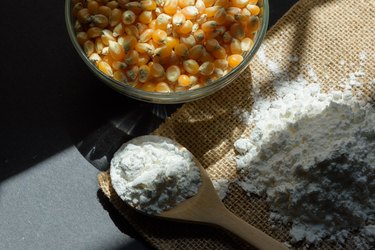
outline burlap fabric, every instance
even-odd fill
[[[322,90],[341,89],[340,84],[352,73],[358,71],[362,72],[357,80],[366,84],[361,87],[354,87],[352,90],[368,100],[373,100],[375,72],[375,0],[301,0],[269,31],[263,45],[262,59],[258,54],[253,60],[249,68],[234,82],[219,92],[207,98],[191,103],[185,104],[153,133],[172,138],[188,148],[198,159],[207,170],[212,179],[226,178],[232,180],[236,178],[233,143],[242,135],[251,133],[251,129],[242,123],[238,114],[240,110],[250,110],[253,102],[251,95],[253,85],[260,85],[261,93],[272,98],[274,91],[272,83],[278,76],[267,67],[268,58],[278,63],[281,74],[287,72],[291,77],[301,74],[311,82],[317,81],[322,84]],[[241,249],[250,248],[231,235],[220,230],[205,226],[193,225],[182,225],[142,216],[127,208],[112,189],[108,173],[100,173],[99,178],[100,187],[114,205],[137,231],[156,249]],[[280,241],[288,241],[288,228],[281,226],[273,227],[268,220],[269,210],[264,198],[253,196],[249,197],[233,182],[223,203],[237,215]],[[318,248],[327,249],[335,249],[336,245],[325,242]],[[316,77],[307,71],[309,67],[315,69]],[[356,248],[349,240],[348,249]]]

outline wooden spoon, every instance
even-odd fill
[[[188,222],[207,224],[218,226],[236,235],[256,248],[261,250],[284,249],[288,249],[285,245],[241,219],[227,209],[218,196],[208,175],[205,170],[197,159],[193,157],[196,164],[200,168],[201,181],[201,185],[196,195],[178,204],[169,210],[161,213],[152,215],[157,217]],[[128,142],[135,144],[148,141],[164,140],[174,144],[181,149],[185,149],[184,147],[171,139],[158,136],[153,136],[149,135],[136,138]]]

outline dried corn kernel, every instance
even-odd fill
[[[131,81],[135,81],[137,79],[139,71],[139,67],[137,66],[133,66],[133,67],[126,71],[126,75]]]
[[[210,39],[206,41],[206,47],[207,51],[211,52],[212,51],[219,49],[221,47],[219,43],[216,39]]]
[[[176,13],[178,4],[178,0],[167,0],[165,3],[163,8],[165,13],[170,14],[168,15],[172,15]]]
[[[117,37],[123,35],[125,31],[122,23],[119,23],[114,27],[112,35],[115,37]]]
[[[98,69],[104,73],[105,74],[111,77],[113,76],[113,72],[112,69],[108,63],[104,61],[100,61],[98,64]]]
[[[101,14],[105,15],[106,16],[109,18],[111,16],[112,10],[112,9],[106,6],[103,6],[103,5],[98,8],[98,13]]]
[[[114,61],[112,64],[112,68],[115,70],[123,70],[127,68],[129,66],[125,63],[120,61]]]
[[[233,68],[237,66],[242,62],[243,58],[241,55],[237,54],[233,54],[233,55],[228,56],[228,65]]]
[[[155,84],[151,82],[146,82],[148,83],[144,83],[141,88],[143,90],[149,92],[155,92],[156,88],[156,85]]]
[[[203,54],[204,50],[204,46],[199,44],[200,45],[196,45],[192,47],[189,51],[189,58],[191,59],[198,60]]]
[[[137,43],[135,46],[135,50],[139,52],[139,53],[152,54],[154,50],[154,46],[151,45],[147,43]]]
[[[230,44],[230,50],[232,54],[241,54],[242,52],[241,43],[238,39],[234,38],[233,38]]]
[[[195,34],[193,34],[196,41],[199,42],[203,42],[205,38],[205,34],[203,30],[199,29],[198,30],[193,33]]]
[[[123,23],[128,25],[132,24],[136,19],[136,16],[134,12],[130,10],[125,11],[122,15],[122,19]]]
[[[250,11],[251,15],[255,16],[259,14],[260,10],[260,9],[257,5],[251,4],[249,4],[245,7]]]
[[[248,51],[253,47],[254,43],[252,39],[248,38],[245,38],[241,40],[241,50],[244,52]]]
[[[90,61],[96,65],[97,65],[98,62],[102,60],[100,56],[98,56],[100,55],[96,53],[92,53],[89,58]]]
[[[248,0],[231,0],[232,4],[232,6],[240,8],[244,8],[248,3]]]
[[[152,21],[153,18],[152,11],[143,11],[138,17],[138,19],[141,23],[148,24]]]
[[[199,68],[199,73],[202,75],[207,76],[211,75],[214,71],[215,67],[214,63],[210,62],[204,62]]]
[[[172,82],[176,82],[178,79],[180,75],[180,68],[178,66],[174,65],[173,65],[169,67],[168,67],[166,71],[166,77],[168,80],[168,81]]]
[[[139,67],[139,78],[138,80],[143,83],[144,83],[149,80],[150,76],[150,69],[148,65],[143,65]]]
[[[192,59],[188,59],[188,60],[183,61],[183,66],[184,70],[191,74],[197,74],[199,71],[199,65],[196,61]]]
[[[109,22],[111,27],[113,27],[119,24],[120,24],[120,23],[122,19],[122,11],[120,9],[114,8],[116,9],[111,10],[111,13],[109,17]]]
[[[222,70],[226,70],[228,67],[228,61],[225,59],[216,59],[214,62],[215,68],[221,69]]]
[[[153,32],[152,38],[155,43],[162,44],[164,43],[168,35],[167,34],[164,30],[158,29]]]
[[[86,8],[82,8],[81,10],[80,8],[76,15],[77,20],[82,24],[86,24],[90,22],[91,20],[91,16],[88,9]]]
[[[221,47],[217,49],[212,51],[213,52],[211,52],[214,57],[218,59],[225,59],[227,56],[226,50],[222,47]]]
[[[158,29],[167,30],[167,28],[168,24],[172,21],[172,17],[171,17],[168,15],[163,13],[159,15],[156,19],[156,28]]]
[[[97,27],[92,27],[87,30],[87,35],[89,39],[90,37],[90,39],[98,37],[102,35],[102,29],[101,29]]]
[[[90,14],[93,15],[97,14],[98,13],[98,9],[100,5],[99,4],[97,1],[89,1],[87,4],[87,8]],[[80,4],[82,4],[81,2]]]
[[[189,48],[194,47],[192,46],[196,45],[196,41],[193,35],[188,35],[190,36],[182,37],[180,38],[180,42],[184,44]]]
[[[259,29],[260,24],[259,17],[257,16],[251,16],[248,21],[247,25],[247,29],[251,32],[254,32]]]
[[[155,10],[157,6],[155,1],[151,0],[142,0],[141,3],[142,8],[145,10],[150,11]]]
[[[163,77],[165,74],[164,68],[161,64],[157,63],[152,63],[150,66],[150,72],[151,76],[156,78],[161,77]]]
[[[127,78],[125,73],[121,71],[115,71],[113,74],[113,78],[118,81],[126,83],[127,82]]]
[[[139,53],[135,50],[130,50],[126,55],[124,61],[126,64],[131,65],[136,64],[138,61],[139,57]]]
[[[84,42],[83,47],[84,50],[86,55],[89,56],[93,53],[94,53],[95,49],[94,50],[95,45],[94,44],[91,40],[88,40]]]
[[[89,38],[86,32],[78,32],[76,35],[77,40],[80,45],[83,45]]]
[[[140,35],[139,40],[139,42],[143,43],[147,42],[151,39],[154,32],[152,29],[147,29]]]
[[[188,57],[189,53],[189,49],[188,49],[187,45],[183,44],[179,44],[177,45],[176,45],[174,50],[177,56],[185,58]]]
[[[125,56],[125,52],[123,47],[118,43],[114,41],[109,41],[109,52],[112,58],[119,61],[123,60]]]
[[[186,6],[188,7],[184,7],[181,11],[181,12],[186,18],[187,19],[195,19],[199,13],[198,9],[194,6]],[[187,0],[183,0],[184,2]]]
[[[137,40],[134,36],[128,35],[126,36],[120,38],[122,39],[118,39],[118,43],[124,47],[125,52],[129,52],[129,51],[134,49],[136,44],[137,44]]]
[[[113,35],[112,31],[108,30],[109,29],[105,29],[101,31],[101,37],[103,44],[107,46],[109,45],[109,41],[116,41],[116,40],[113,36]]]
[[[211,32],[215,30],[216,27],[217,29],[218,23],[215,21],[208,21],[206,22],[201,25],[201,29],[205,32]]]
[[[181,26],[186,20],[185,16],[180,12],[178,12],[174,14],[172,20],[172,24],[176,26]]]
[[[179,28],[179,32],[183,34],[187,34],[191,32],[192,31],[193,23],[189,20],[185,21]]]
[[[117,8],[119,4],[118,3],[117,1],[111,1],[107,3],[106,6],[112,9],[113,9]]]
[[[178,78],[178,85],[184,87],[189,86],[191,83],[190,77],[186,75],[180,75]]]
[[[195,0],[178,0],[178,4],[181,9],[184,8],[188,6],[194,6]]]
[[[172,91],[171,90],[168,84],[164,82],[160,82],[156,84],[155,89],[156,92],[164,93],[168,93]]]
[[[162,58],[165,58],[170,56],[172,52],[172,48],[167,46],[164,46],[157,48],[155,51],[154,57],[155,56]]]
[[[215,0],[203,0],[204,4],[205,4],[206,8],[213,6],[215,2]]]

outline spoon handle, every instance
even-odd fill
[[[249,243],[256,248],[260,250],[284,250],[289,249],[285,245],[273,238],[268,235],[262,231],[247,223],[235,215],[227,209],[223,208],[218,214],[215,224],[233,233],[242,239]]]

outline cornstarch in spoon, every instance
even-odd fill
[[[123,145],[115,154],[111,162],[111,167],[110,172],[112,184],[120,198],[135,208],[149,214],[157,214],[172,208],[183,201],[197,194],[201,182],[199,168],[195,163],[192,155],[187,149],[178,147],[170,141],[154,137],[153,141],[141,141]]]

